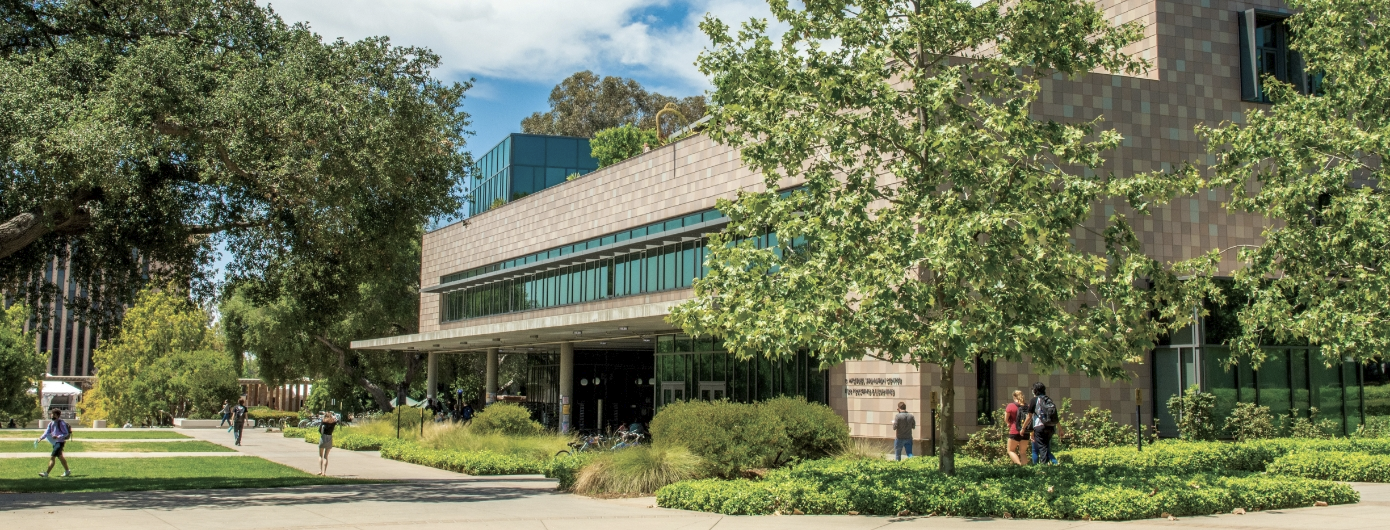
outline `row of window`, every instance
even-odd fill
[[[779,396],[800,396],[811,402],[828,403],[828,373],[820,368],[818,359],[803,350],[774,359],[762,355],[747,359],[739,359],[726,352],[718,341],[694,339],[684,335],[666,335],[657,337],[655,368],[656,407],[684,400],[714,400],[727,399],[740,402],[762,401]]]
[[[585,250],[627,241],[633,239],[675,230],[724,217],[718,210],[711,209],[677,218],[666,220],[560,247],[554,248],[513,259],[442,276],[440,280],[441,284],[469,278],[480,275],[562,256]]]

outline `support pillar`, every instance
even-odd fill
[[[427,398],[432,403],[437,402],[437,384],[438,362],[438,352],[428,352],[427,369],[427,386],[426,390]]]
[[[573,343],[569,341],[561,342],[560,350],[559,384],[560,404],[560,432],[568,432],[571,428],[571,402],[573,393],[574,375],[574,350]]]
[[[485,406],[491,404],[496,401],[498,386],[498,364],[499,348],[488,348],[486,355],[485,396]]]

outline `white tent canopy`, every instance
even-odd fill
[[[56,396],[74,396],[81,395],[82,391],[78,388],[68,383],[60,381],[42,381],[42,395],[47,397]],[[30,388],[27,392],[29,394],[34,394],[34,389]]]

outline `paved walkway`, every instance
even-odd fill
[[[234,446],[232,435],[223,429],[185,429],[178,432],[199,439],[231,447],[242,453],[263,458],[312,473],[318,473],[317,446],[298,438],[285,438],[280,432],[266,433],[263,429],[243,431],[242,446]],[[358,452],[336,449],[330,453],[329,474],[336,477],[385,480],[420,481],[447,481],[465,479],[469,476],[438,469],[381,458],[374,452]]]
[[[97,528],[117,530],[185,529],[214,530],[291,529],[397,529],[426,530],[450,528],[524,530],[609,529],[762,529],[817,530],[923,529],[1016,530],[1207,528],[1303,530],[1349,530],[1386,528],[1385,514],[1390,512],[1390,484],[1356,484],[1364,500],[1358,505],[1269,511],[1240,515],[1184,517],[1177,521],[1150,520],[1115,523],[1039,520],[1007,520],[983,518],[827,516],[730,516],[654,508],[652,498],[601,500],[554,492],[554,481],[534,476],[473,477],[382,459],[371,453],[333,452],[333,475],[400,480],[392,483],[264,489],[72,494],[0,494],[0,519],[7,528]],[[315,446],[274,434],[246,432],[241,451],[311,471],[316,468]],[[183,431],[203,439],[216,441],[217,432]]]

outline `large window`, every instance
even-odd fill
[[[567,176],[587,174],[597,169],[597,160],[592,157],[587,138],[518,134],[511,134],[477,161],[474,184],[469,196],[470,214],[476,215],[499,205],[565,182]]]
[[[739,360],[724,350],[719,340],[696,339],[683,335],[664,335],[656,338],[656,397],[657,407],[673,402],[692,399],[711,400],[725,399],[742,402],[760,401],[779,396],[801,396],[812,402],[827,403],[828,385],[827,373],[819,367],[819,362],[805,351],[790,352],[775,359],[764,356]]]
[[[1294,85],[1301,93],[1316,93],[1320,79],[1319,75],[1310,75],[1305,71],[1303,62],[1299,54],[1290,47],[1290,33],[1286,20],[1288,15],[1251,9],[1238,14],[1242,94],[1242,100],[1270,103],[1268,92],[1263,85],[1269,77]]]

